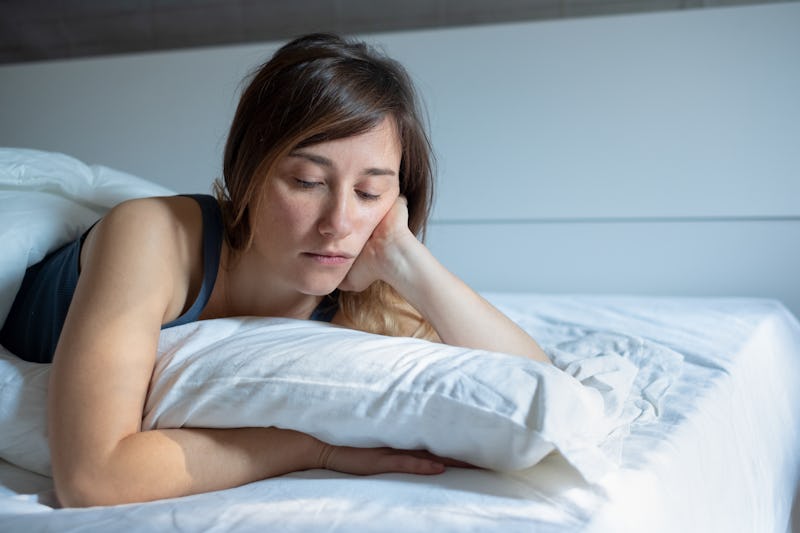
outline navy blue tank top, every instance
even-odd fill
[[[51,362],[78,281],[80,252],[88,230],[80,237],[46,256],[43,260],[28,268],[5,323],[0,331],[0,343],[17,356],[28,361],[43,363]],[[197,297],[188,310],[176,319],[162,326],[163,329],[197,321],[207,304],[213,290],[218,270],[222,243],[224,236],[220,208],[215,198],[208,195],[184,195],[195,199],[201,207],[203,227],[203,281]],[[338,291],[326,296],[313,312],[309,319],[330,322],[338,310]]]

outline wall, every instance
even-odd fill
[[[779,297],[800,315],[800,159],[800,4],[790,3],[375,35],[369,37],[409,67],[429,108],[434,143],[439,159],[438,200],[428,242],[445,264],[479,289],[551,292],[603,292],[710,296],[729,295]],[[0,144],[63,151],[89,162],[113,166],[184,191],[204,191],[219,172],[220,154],[242,76],[278,46],[266,44],[0,67]]]

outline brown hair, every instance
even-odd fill
[[[410,76],[400,64],[363,43],[327,34],[312,34],[293,40],[279,49],[269,61],[253,72],[242,95],[231,126],[224,153],[223,179],[215,182],[215,191],[222,207],[227,242],[234,252],[241,252],[251,245],[253,237],[250,215],[262,199],[265,184],[277,162],[296,148],[361,134],[375,127],[386,117],[394,119],[402,151],[399,178],[400,193],[408,200],[409,227],[418,237],[423,238],[432,203],[433,191],[433,157]],[[341,293],[340,309],[356,328],[383,334],[402,334],[400,315],[419,317],[388,285],[378,282],[362,293]]]

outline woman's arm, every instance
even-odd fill
[[[431,324],[443,342],[453,345],[525,356],[543,362],[550,361],[532,337],[443,266],[417,238],[405,238],[392,252],[395,268],[390,270],[386,280],[391,285]]]
[[[428,474],[441,472],[443,466],[432,457],[419,457],[386,449],[335,449],[305,434],[273,428],[140,430],[143,409],[154,364],[161,323],[180,314],[185,304],[189,286],[186,264],[199,259],[200,234],[192,234],[195,224],[183,225],[180,220],[190,208],[198,218],[200,210],[183,200],[148,199],[121,204],[94,228],[84,244],[81,275],[54,358],[48,401],[49,434],[55,489],[62,504],[68,506],[104,505],[151,500],[227,488],[292,471],[321,467],[356,473],[397,471]]]
[[[549,362],[549,358],[528,334],[444,267],[411,232],[407,225],[407,211],[405,200],[401,197],[376,229],[341,288],[348,290],[360,290],[376,279],[386,281],[405,298],[433,327],[442,341],[448,344],[525,356],[538,361]]]
[[[186,202],[181,207],[174,201],[150,199],[125,203],[111,211],[90,233],[82,249],[82,271],[54,357],[49,394],[49,435],[55,486],[60,502],[66,506],[108,504],[176,496],[242,483],[270,472],[266,454],[257,453],[257,435],[250,430],[223,434],[202,430],[187,430],[139,432],[142,412],[154,363],[161,322],[181,312],[188,285],[184,267],[191,259],[192,246],[185,245],[180,222]],[[287,468],[296,466],[284,457]]]
[[[141,502],[225,489],[291,472],[315,468],[324,468],[352,474],[365,475],[392,472],[428,475],[442,473],[446,465],[465,466],[469,465],[423,452],[394,450],[389,448],[353,448],[328,445],[306,434],[290,430],[273,428],[193,429],[186,428],[135,432],[118,441],[103,458],[84,463],[79,472],[77,468],[67,476],[56,474],[56,490],[61,504],[66,507],[76,507]]]

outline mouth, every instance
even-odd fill
[[[341,252],[304,252],[302,255],[320,264],[336,266],[350,263],[353,259],[352,255]]]

